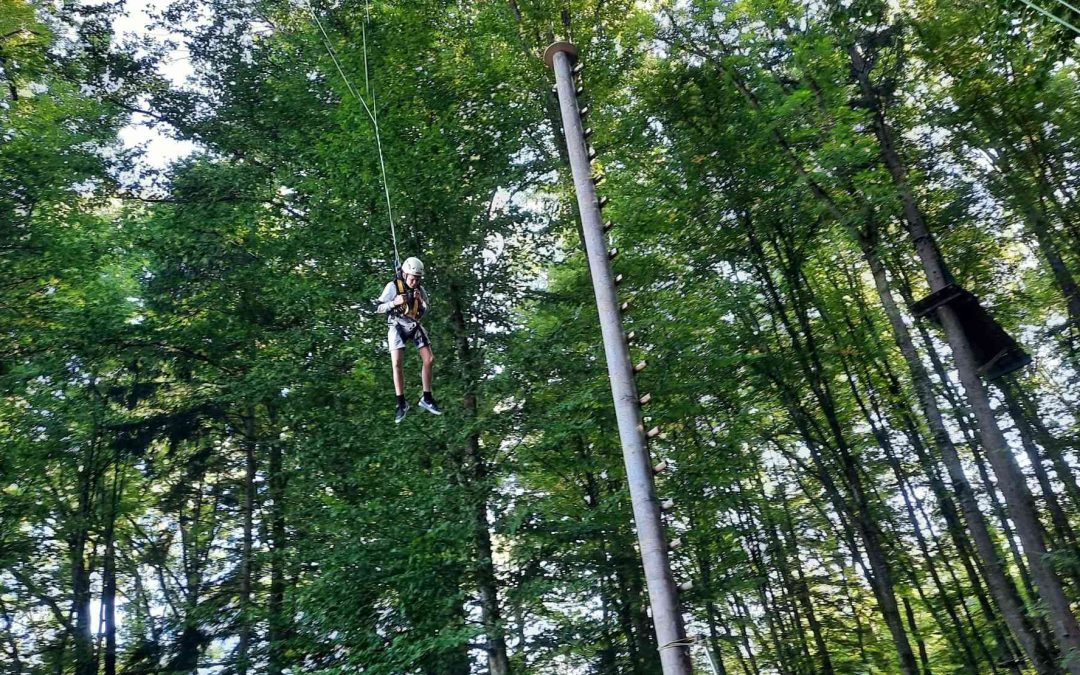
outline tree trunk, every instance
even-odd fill
[[[475,557],[473,563],[473,571],[480,599],[481,619],[487,638],[486,650],[490,675],[509,675],[510,668],[498,596],[498,582],[495,572],[488,519],[488,467],[480,449],[479,435],[470,432],[467,439],[465,451],[468,491],[472,498]],[[480,379],[465,320],[461,289],[452,282],[450,286],[451,319],[459,358],[468,388],[464,396],[463,409],[467,419],[474,420],[478,417],[478,403],[476,391]]]
[[[1048,200],[1067,227],[1073,226],[1067,210],[1060,204],[1055,193],[1058,187],[1055,181],[1064,179],[1043,151],[1044,139],[1036,124],[1034,128],[1030,121],[1014,113],[1004,124],[999,117],[980,110],[979,116],[983,127],[995,135],[1003,150],[993,161],[1000,174],[1004,186],[1016,211],[1024,218],[1029,234],[1034,236],[1039,251],[1050,268],[1052,277],[1064,299],[1068,320],[1074,331],[1080,330],[1080,289],[1064,260],[1049,221],[1050,210],[1047,206]],[[1002,127],[1011,121],[1022,130],[1027,147],[1020,147]],[[1023,179],[1018,176],[1010,157],[1015,157],[1026,170],[1034,184],[1034,191],[1023,184]]]
[[[1057,493],[1043,464],[1042,454],[1035,443],[1031,426],[1008,385],[1000,387],[1008,409],[1012,417],[1034,474],[1042,492],[1042,498],[1046,502],[1054,532],[1057,546],[1064,550],[1078,550],[1075,532],[1058,498]],[[1074,584],[1080,587],[1080,580],[1076,575],[1075,565],[1070,565],[1068,572]]]
[[[1035,400],[1012,378],[1002,384],[1003,392],[1007,389],[1014,403],[1025,424],[1029,425],[1031,433],[1051,462],[1058,480],[1062,484],[1074,510],[1080,510],[1080,486],[1076,478],[1078,470],[1069,464],[1064,453],[1065,444],[1051,433],[1039,415]],[[1018,415],[1013,415],[1015,420]]]
[[[861,294],[854,294],[861,311],[865,332],[872,339],[872,348],[879,356],[869,362],[887,382],[890,404],[902,421],[902,428],[909,441],[932,491],[969,582],[998,646],[1002,651],[1002,659],[1016,675],[1020,672],[1012,640],[1001,631],[1000,619],[984,590],[981,577],[971,560],[971,543],[960,521],[952,495],[947,491],[935,459],[930,456],[923,442],[921,429],[911,409],[901,380],[892,370],[887,350],[878,337],[876,324]],[[869,221],[867,228],[858,237],[863,250],[863,256],[870,266],[880,301],[890,325],[892,335],[903,356],[933,438],[955,456],[956,452],[948,432],[944,428],[928,375],[918,355],[894,301],[891,288],[875,249],[871,242],[874,223]],[[958,604],[978,648],[996,674],[995,657],[988,649],[966,603],[962,602]],[[950,560],[943,554],[946,570],[957,592],[963,596],[966,592]],[[924,522],[933,523],[921,500],[915,500]],[[930,534],[936,549],[945,551],[942,543],[932,528]],[[953,615],[951,599],[943,595],[947,610]],[[849,272],[849,282],[854,286],[858,282]],[[966,481],[961,468],[961,477]],[[961,631],[961,639],[966,641]]]
[[[1003,587],[994,583],[993,579],[1004,580],[1004,571],[992,545],[988,548],[982,545],[991,541],[966,479],[961,471],[957,473],[953,469],[961,466],[957,457],[956,464],[948,468],[963,512],[971,529],[975,514],[982,526],[972,528],[979,554],[986,560],[997,560],[997,570],[989,563],[986,568],[989,575],[988,582],[995,597],[1002,606],[1003,614],[1012,631],[1030,634],[1030,630],[1024,631],[1018,618],[1023,616],[1022,612],[1010,612],[1006,609],[1011,603],[1015,607],[1022,607],[1014,586],[1011,593],[1018,599],[1015,604],[1003,599],[1010,582]],[[808,186],[812,194],[819,199],[838,222],[847,222],[845,215],[832,198],[810,175],[785,139],[774,129],[771,133],[796,173]],[[696,51],[697,56],[712,59],[718,68],[727,75],[753,108],[760,110],[761,105],[754,93],[741,79],[737,72],[710,54]],[[1053,665],[1044,656],[1047,650],[1039,648],[1039,641],[1034,639],[1023,640],[1018,636],[1026,651],[1043,673],[1053,672]],[[939,432],[945,429],[943,421],[937,428],[932,427],[932,432],[939,443],[948,436]],[[922,391],[917,388],[922,404],[933,398],[924,398]],[[979,528],[988,534],[984,539],[976,535]],[[1052,670],[1045,670],[1048,665]]]
[[[3,619],[4,629],[3,633],[9,645],[8,653],[8,657],[11,669],[12,675],[21,675],[25,672],[20,651],[19,641],[16,639],[14,621],[7,607],[0,595],[0,615]]]
[[[91,578],[92,570],[88,567],[86,550],[89,540],[94,507],[93,496],[95,492],[97,451],[98,440],[95,435],[90,444],[78,473],[78,500],[74,523],[68,539],[70,555],[72,595],[72,614],[75,618],[75,632],[73,636],[75,664],[75,675],[97,675],[97,666],[91,624]]]
[[[741,619],[737,613],[729,612],[729,616],[733,616],[736,624],[740,629],[740,633],[737,637],[728,630],[727,637],[735,646],[734,651],[735,656],[743,675],[755,675],[758,673],[746,632]]]
[[[1065,301],[1068,319],[1073,325],[1075,330],[1080,324],[1080,290],[1075,279],[1066,265],[1050,232],[1044,215],[1029,203],[1025,203],[1024,215],[1030,229],[1035,236],[1038,246],[1051,270],[1053,278]]]
[[[635,600],[630,591],[626,571],[626,566],[622,559],[624,555],[615,551],[612,555],[611,563],[615,571],[615,581],[618,594],[617,605],[617,613],[619,621],[619,626],[625,641],[629,663],[632,664],[632,673],[640,673],[641,662],[635,618],[636,612],[636,605]]]
[[[290,621],[285,612],[286,566],[287,537],[285,495],[287,480],[284,469],[282,444],[274,438],[269,441],[268,476],[268,489],[271,502],[270,515],[270,562],[271,570],[268,603],[268,658],[267,669],[268,675],[281,675],[284,671],[286,659],[286,641],[289,636]]]
[[[916,513],[914,491],[909,485],[907,474],[896,453],[888,433],[882,426],[888,422],[872,384],[872,379],[864,362],[861,374],[869,391],[866,397],[858,390],[858,376],[851,370],[859,364],[852,364],[850,359],[841,354],[840,359],[853,398],[892,471],[924,564],[952,624],[951,632],[933,606],[923,595],[922,584],[915,569],[911,569],[912,585],[917,591],[944,635],[952,633],[969,669],[977,670],[976,660],[951,598],[939,574]],[[848,329],[852,335],[858,335],[858,329],[845,312],[844,319]],[[914,629],[914,613],[907,608],[908,623]],[[827,318],[827,310],[823,307],[819,307],[822,316]],[[841,337],[834,334],[834,339],[839,342]],[[826,325],[833,325],[827,320]]]
[[[1057,576],[1045,560],[1046,549],[1030,492],[1011,455],[1011,451],[997,423],[986,388],[979,376],[973,352],[954,308],[947,304],[938,308],[937,314],[945,330],[962,384],[978,421],[980,438],[986,450],[1020,538],[1041,597],[1046,605],[1051,625],[1070,673],[1080,675],[1080,630]],[[870,67],[853,45],[849,50],[854,71],[865,96],[871,103],[874,131],[880,145],[882,157],[900,196],[904,218],[924,269],[932,293],[942,289],[951,281],[940,253],[907,181],[907,171],[896,149],[894,135],[885,118],[884,102],[870,79]]]
[[[205,464],[192,462],[187,469],[187,477],[190,483],[184,487],[184,494],[178,506],[176,517],[179,525],[184,586],[181,614],[178,618],[181,626],[172,657],[165,667],[168,671],[193,673],[197,670],[201,653],[205,643],[205,636],[201,630],[198,612],[204,580],[204,552],[200,538],[204,515],[203,508]]]
[[[491,541],[486,509],[477,508],[475,512],[475,524],[477,557],[475,570],[480,597],[481,618],[488,636],[487,652],[490,675],[508,675],[510,669],[504,632],[501,619],[497,583],[492,555]]]
[[[1017,547],[1016,538],[995,484],[990,477],[990,472],[979,446],[967,412],[968,408],[963,400],[950,384],[950,379],[935,343],[924,321],[915,323],[936,376],[942,384],[941,392],[953,409],[955,421],[972,456],[979,478],[992,511],[1000,526],[1004,541],[1008,547],[1025,592],[1028,598],[1035,598],[1036,594],[1023,556]],[[1049,630],[1041,616],[1032,616],[1032,624],[1048,655],[1053,653],[1052,640],[1049,636]],[[903,283],[899,288],[906,303],[913,304],[914,300],[909,281],[903,278]],[[897,268],[898,272],[902,275],[902,268]]]
[[[116,522],[118,515],[119,501],[123,488],[122,473],[118,456],[115,460],[111,493],[109,497],[109,510],[105,533],[105,553],[103,563],[103,585],[102,600],[105,628],[104,675],[117,675],[117,624],[116,601],[117,590],[116,567]]]
[[[973,492],[935,396],[932,383],[894,298],[886,270],[878,256],[873,223],[858,237],[864,259],[872,274],[880,305],[888,320],[893,339],[900,350],[937,453],[944,463],[971,537],[976,540],[974,546],[983,573],[999,610],[1013,612],[1006,622],[1013,632],[1027,633],[1030,646],[1034,647],[1039,643],[1025,618],[1025,609],[993,541],[982,512],[978,508]],[[968,552],[971,543],[960,524],[955,503],[946,490],[941,478],[918,438],[918,430],[909,422],[908,434],[930,483],[931,490],[939,503],[950,537],[956,543],[961,562],[987,620],[992,626],[998,642],[1008,653],[1011,649],[1007,639],[999,633],[997,613],[984,594],[978,571],[972,565]]]
[[[750,558],[753,576],[756,580],[754,588],[764,621],[769,633],[771,647],[767,651],[773,655],[774,667],[780,675],[786,675],[791,672],[789,666],[791,659],[786,640],[782,638],[782,627],[778,630],[781,612],[779,607],[773,603],[768,590],[769,571],[764,564],[756,534],[756,528],[764,523],[754,523],[752,516],[747,512],[749,505],[744,498],[740,509],[736,510],[740,528],[746,541],[746,548]]]
[[[756,626],[750,613],[737,594],[733,593],[730,598],[736,611],[737,620],[736,622],[739,627],[742,641],[749,667],[749,672],[755,675],[759,675],[760,671],[754,649],[746,626]],[[757,640],[761,643],[760,635]]]
[[[719,634],[719,614],[715,602],[710,598],[705,601],[706,619],[709,633],[706,647],[710,652],[710,658],[716,669],[716,675],[728,675],[723,660],[724,651],[721,647],[721,638]],[[698,568],[703,587],[707,590],[711,590],[712,575],[711,565],[708,561],[706,556],[699,552],[697,556]]]
[[[811,597],[809,585],[806,580],[800,565],[795,565],[795,572],[796,596],[802,607],[810,628],[820,664],[814,671],[823,675],[831,675],[835,672],[828,646],[820,622],[817,618]],[[797,561],[802,559],[798,554],[798,541],[794,526],[793,517],[784,484],[781,480],[776,480],[777,492],[780,496],[779,502],[784,516],[782,521],[783,529],[789,550],[789,555],[793,555]]]
[[[784,616],[779,610],[783,608],[790,617],[790,629],[780,620],[782,645],[778,645],[781,654],[788,654],[789,666],[796,673],[809,669],[814,660],[804,631],[800,610],[801,606],[797,599],[798,585],[793,576],[790,561],[788,557],[789,547],[782,543],[777,521],[776,510],[772,504],[773,499],[766,491],[761,475],[755,473],[752,477],[756,499],[746,501],[751,529],[747,532],[752,539],[756,538],[755,531],[763,531],[766,538],[764,551],[768,556],[768,565],[758,552],[762,578],[766,580],[763,587],[768,588],[769,571],[774,570],[780,574],[780,593],[778,600],[774,591],[771,603],[778,609],[775,613],[779,620]],[[787,649],[786,644],[792,642],[792,633],[799,646],[799,651]],[[755,513],[760,522],[755,528],[753,519]]]
[[[923,670],[923,675],[932,675],[932,669],[931,669],[925,643],[919,632],[913,611],[909,600],[905,596],[902,600],[908,622],[911,632],[915,637],[919,652],[920,660]]]
[[[1052,658],[1033,630],[1022,601],[999,554],[975,496],[934,395],[932,382],[918,354],[908,329],[895,302],[884,266],[877,253],[876,237],[864,233],[860,240],[863,256],[871,270],[879,300],[891,327],[893,337],[905,361],[919,402],[935,443],[952,483],[952,487],[977,553],[991,593],[1007,625],[1039,672],[1048,675],[1055,671]]]
[[[257,464],[256,459],[256,428],[253,410],[247,412],[244,421],[244,434],[243,443],[245,463],[245,471],[242,508],[243,527],[240,562],[238,636],[236,669],[237,675],[247,675],[251,663],[250,652],[253,633],[252,590],[253,581],[254,521]]]

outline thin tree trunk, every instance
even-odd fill
[[[167,671],[196,672],[206,637],[202,631],[198,612],[204,581],[205,552],[200,538],[203,522],[205,464],[192,462],[188,468],[187,474],[190,481],[180,502],[176,518],[180,524],[181,553],[184,584],[180,618],[180,634],[176,641],[172,657],[166,665]]]
[[[956,423],[971,454],[993,514],[1000,526],[1003,540],[1007,545],[1027,598],[1034,602],[1038,599],[1026,562],[1017,545],[1017,540],[994,481],[990,477],[989,470],[976,438],[968,413],[969,408],[951,385],[949,376],[938,352],[936,342],[930,335],[925,322],[915,323],[937,378],[942,383],[941,392],[953,409]],[[1052,667],[1056,669],[1054,640],[1042,614],[1030,615],[1030,624]],[[897,266],[900,283],[899,288],[907,305],[914,304],[910,281],[904,275],[903,267]]]
[[[1051,270],[1053,278],[1065,301],[1068,319],[1074,326],[1080,326],[1080,288],[1072,274],[1066,265],[1050,232],[1044,215],[1029,203],[1025,203],[1024,212],[1028,226],[1035,236],[1039,249]]]
[[[721,641],[716,622],[716,609],[715,604],[711,601],[706,601],[706,609],[709,632],[709,641],[705,648],[709,650],[709,655],[710,661],[716,671],[714,675],[729,675],[723,659],[724,652],[721,648]]]
[[[478,435],[472,432],[466,440],[466,469],[470,474],[468,478],[469,493],[473,495],[473,527],[475,554],[473,570],[480,598],[481,619],[487,636],[486,650],[490,675],[509,675],[510,668],[498,596],[498,582],[495,572],[488,519],[488,468],[480,448]],[[473,350],[470,344],[461,298],[462,290],[452,283],[450,290],[451,314],[450,318],[454,331],[458,357],[465,372],[468,388],[464,396],[463,407],[467,419],[475,419],[478,415],[478,402],[475,389],[479,381]]]
[[[892,336],[902,355],[934,443],[953,480],[957,495],[962,491],[970,496],[972,492],[933,392],[933,386],[893,297],[891,286],[874,244],[875,238],[869,229],[858,236],[864,259],[870,268],[879,300],[890,326]],[[945,521],[947,530],[956,547],[959,558],[984,615],[989,623],[996,642],[1004,652],[1013,672],[1019,674],[1019,667],[1013,656],[1014,644],[1001,632],[998,613],[986,596],[980,574],[986,575],[985,568],[976,569],[971,560],[971,542],[961,523],[953,498],[946,489],[935,462],[929,455],[922,441],[919,428],[904,400],[898,405],[904,424],[904,429],[919,460]],[[983,530],[985,548],[999,561],[996,570],[999,583],[1011,584],[1011,580],[1000,578],[1004,566],[991,541],[982,515],[974,501],[969,499],[965,515],[970,527]],[[882,372],[895,392],[903,391],[899,378],[892,373],[887,359],[880,359]],[[992,660],[964,602],[961,607],[981,651]],[[958,590],[962,588],[951,564],[947,564],[948,571]],[[1021,602],[1013,587],[1014,603]],[[878,351],[885,354],[884,346],[877,342]],[[856,296],[865,313],[865,304]],[[1014,608],[1024,611],[1021,603]]]
[[[748,533],[753,540],[755,531],[764,530],[766,540],[764,551],[769,560],[767,564],[758,549],[757,555],[765,588],[769,587],[769,570],[776,570],[780,576],[780,590],[779,601],[773,591],[771,602],[777,609],[775,613],[780,622],[783,645],[778,645],[781,654],[787,653],[788,665],[794,672],[803,672],[814,660],[803,628],[800,606],[794,596],[797,592],[797,586],[792,575],[787,545],[782,544],[777,522],[776,511],[771,505],[772,499],[766,491],[761,475],[755,472],[752,476],[756,500],[744,499],[750,517]],[[787,630],[782,619],[781,607],[790,615],[791,629]],[[799,652],[787,649],[786,644],[792,642],[791,634],[798,640]],[[755,528],[753,520],[755,513],[760,522]]]
[[[498,589],[493,560],[490,535],[486,509],[476,508],[475,513],[475,524],[477,558],[475,570],[480,596],[481,618],[488,636],[487,646],[489,671],[492,675],[507,675],[510,670],[504,631],[501,618],[498,596]],[[479,455],[479,448],[475,447],[475,452]]]
[[[270,581],[267,611],[268,615],[268,658],[267,669],[268,675],[280,675],[284,672],[286,660],[286,641],[289,636],[289,620],[285,613],[287,531],[286,526],[286,479],[282,444],[273,438],[269,443],[268,472],[268,488],[271,504],[269,516],[270,522]]]
[[[718,612],[715,603],[710,599],[705,602],[706,615],[709,633],[709,637],[707,647],[710,651],[712,655],[712,662],[716,665],[717,675],[728,675],[723,659],[724,651],[721,647],[721,639],[718,626],[719,625]]]
[[[1031,427],[1009,387],[1001,387],[1006,404],[1013,419],[1034,474],[1042,492],[1042,498],[1046,502],[1054,532],[1056,545],[1065,550],[1078,550],[1076,535],[1070,522],[1057,496],[1055,488],[1051,483],[1050,478],[1043,463],[1042,454],[1034,441]],[[1075,565],[1070,565],[1065,573],[1069,575],[1074,585],[1080,587],[1080,580],[1077,576]]]
[[[920,634],[910,602],[905,596],[902,600],[910,629],[913,636],[915,637],[919,652],[920,660],[923,670],[924,675],[932,675],[932,670],[930,665],[925,642]]]
[[[14,621],[7,607],[0,595],[0,615],[3,619],[5,629],[3,633],[10,647],[8,651],[8,655],[9,661],[13,675],[20,675],[25,672],[20,650],[19,642],[16,638]]]
[[[635,604],[629,589],[629,583],[626,577],[626,566],[621,559],[623,555],[613,552],[612,561],[615,572],[616,587],[619,595],[617,606],[617,611],[620,629],[625,640],[628,658],[635,674],[639,672],[641,662],[640,653],[635,627]]]
[[[528,648],[526,628],[527,630],[524,608],[524,603],[519,600],[513,603],[513,610],[516,632],[517,643],[516,648],[518,658],[522,667],[527,670],[529,664],[527,646]]]
[[[1004,579],[1004,570],[992,544],[987,548],[984,544],[991,541],[958,459],[953,452],[956,462],[947,464],[962,510],[976,540],[976,549],[983,558],[989,576],[988,583],[1006,618],[1012,630],[1024,632],[1017,618],[1024,615],[1015,610],[1023,605],[1018,602],[1010,603],[1005,597],[1005,592],[1011,583],[995,586],[995,579],[998,583]],[[810,175],[785,139],[774,129],[772,133],[777,143],[797,174],[808,186],[812,194],[820,200],[838,222],[848,222],[847,218],[830,196]],[[707,52],[695,51],[696,55],[712,60],[729,78],[754,109],[761,110],[761,105],[754,94],[733,69]],[[931,419],[931,432],[942,449],[952,446],[939,412],[936,425]],[[1024,649],[1037,664],[1050,665],[1040,654],[1045,653],[1045,649],[1037,649],[1038,640],[1028,639]],[[933,401],[932,390],[928,388],[929,398],[920,386],[921,382],[916,376],[915,381],[921,404],[925,406],[927,401]],[[899,342],[901,335],[907,335],[906,328],[893,332]],[[905,352],[905,359],[909,364],[918,363],[917,356],[912,361]],[[977,536],[980,529],[988,534],[984,537]],[[875,282],[885,278],[875,274]],[[972,522],[979,522],[982,527],[972,526]],[[1040,670],[1039,673],[1049,673],[1053,670]],[[1013,610],[1010,615],[1006,608],[1011,606]],[[890,323],[893,323],[893,314],[889,314]],[[910,354],[915,354],[913,346]],[[1018,598],[1013,587],[1013,595]],[[899,326],[904,327],[901,319]]]
[[[758,672],[751,653],[745,628],[742,624],[742,620],[735,612],[729,612],[729,615],[734,617],[734,623],[740,627],[740,635],[736,636],[730,631],[727,632],[727,638],[732,642],[737,663],[742,671],[743,675],[756,675]],[[744,649],[746,653],[744,656]]]
[[[1033,131],[1028,120],[1014,114],[1011,120],[1022,130],[1027,145],[1026,149],[1019,147],[1009,139],[1009,133],[1001,131],[1002,124],[998,117],[986,115],[984,111],[980,116],[984,128],[996,133],[1005,150],[994,159],[994,165],[999,171],[1005,188],[1010,194],[1012,203],[1024,218],[1029,233],[1034,235],[1037,245],[1051,271],[1053,279],[1064,299],[1069,322],[1077,329],[1080,325],[1080,291],[1074,277],[1064,261],[1054,235],[1050,228],[1047,201],[1051,202],[1063,222],[1071,228],[1072,224],[1067,211],[1058,201],[1055,193],[1057,187],[1049,176],[1053,174],[1060,175],[1042,150],[1043,142],[1038,131]],[[1033,195],[1014,174],[1010,155],[1017,158],[1027,171],[1034,182],[1037,195]]]
[[[747,628],[748,625],[755,628],[755,634],[756,634],[756,626],[750,613],[746,606],[736,594],[732,594],[730,598],[736,611],[737,623],[739,627],[743,645],[750,668],[750,673],[757,675],[761,672],[757,662],[756,655]],[[762,641],[759,635],[754,635],[756,636],[760,644]]]
[[[103,563],[103,584],[102,601],[105,625],[104,675],[117,675],[117,624],[116,601],[117,590],[116,567],[116,522],[118,515],[119,501],[123,489],[119,456],[114,461],[114,469],[111,493],[109,497],[109,508],[107,524],[105,532],[105,553]]]
[[[820,666],[813,671],[824,675],[831,675],[835,672],[828,646],[824,636],[821,624],[816,615],[810,593],[810,589],[800,566],[795,565],[796,580],[796,594],[806,616],[813,638],[820,662]],[[786,539],[790,548],[789,554],[798,559],[798,542],[790,506],[782,480],[776,480],[777,492],[780,496],[780,505],[784,515],[783,524]]]
[[[253,580],[254,520],[257,464],[256,459],[255,419],[253,411],[248,411],[244,420],[245,435],[243,442],[245,465],[244,489],[242,506],[243,522],[240,569],[239,590],[240,600],[236,670],[238,675],[247,675],[251,663],[250,652],[253,633],[252,590]]]
[[[705,648],[709,650],[711,662],[715,665],[718,675],[728,675],[723,660],[723,653],[719,631],[719,621],[717,608],[713,599],[715,592],[711,557],[700,540],[695,537],[691,541],[692,556],[697,568],[697,577],[705,594],[705,601],[706,621],[708,629],[708,641]],[[695,513],[693,505],[688,508],[687,516],[690,532],[701,532],[700,523]],[[692,430],[694,425],[690,424],[689,428],[696,447],[701,447],[699,440]]]
[[[75,526],[69,536],[72,594],[72,614],[75,618],[74,649],[75,665],[75,675],[97,675],[97,666],[91,624],[91,570],[88,566],[86,549],[89,539],[94,506],[93,502],[98,440],[96,435],[89,445],[83,464],[78,471],[78,499]]]
[[[647,593],[645,585],[644,574],[639,557],[634,552],[635,540],[631,538],[631,533],[627,529],[621,554],[617,557],[618,563],[624,570],[628,583],[626,600],[629,604],[634,627],[634,636],[638,655],[637,666],[643,674],[658,672],[661,666],[658,648],[647,606]],[[628,505],[623,512],[629,513]]]
[[[792,163],[799,177],[807,183],[813,193],[822,200],[838,220],[845,222],[844,214],[840,211],[831,199],[812,178],[795,155],[788,143],[774,129],[773,133],[778,145]],[[728,75],[739,90],[756,109],[760,109],[760,104],[751,90],[740,79],[737,73],[707,51],[695,50],[691,47],[690,51],[704,58],[712,60],[724,73]],[[962,501],[967,498],[961,494]],[[981,554],[986,553],[979,548]]]
[[[1063,486],[1074,510],[1080,510],[1080,485],[1077,481],[1077,474],[1080,469],[1075,468],[1069,464],[1064,454],[1064,444],[1050,432],[1039,415],[1035,401],[1014,379],[1010,378],[1002,383],[1003,393],[1006,388],[1025,424],[1029,425],[1034,439],[1042,448],[1054,468],[1057,479]]]
[[[1019,666],[1013,656],[1014,644],[1001,630],[999,616],[986,595],[980,574],[971,562],[971,543],[960,521],[953,498],[946,488],[935,461],[929,454],[923,442],[919,426],[905,398],[899,398],[904,391],[899,377],[893,373],[889,360],[883,357],[874,359],[870,362],[888,383],[889,391],[895,395],[889,399],[903,423],[902,427],[917,457],[938,504],[948,532],[956,547],[958,556],[997,644],[1003,651],[1012,671],[1019,675]],[[891,328],[891,332],[905,362],[933,439],[940,447],[938,455],[949,454],[963,482],[967,480],[956,456],[956,451],[938,408],[931,383],[893,298],[891,287],[872,241],[870,222],[867,230],[858,237],[865,260],[869,265],[881,305]],[[854,295],[861,310],[867,334],[872,338],[876,354],[885,355],[888,351],[879,339],[868,308],[860,293]],[[966,605],[963,601],[959,606],[981,653],[985,656],[995,673],[994,657],[988,649]],[[966,593],[949,559],[945,556],[946,569],[958,593]],[[933,522],[920,501],[916,502],[925,522]],[[931,530],[936,548],[944,550],[937,534]],[[951,600],[946,596],[946,608],[951,607]],[[981,520],[981,515],[976,508],[975,517]],[[855,279],[849,274],[849,282],[855,284]]]
[[[746,540],[746,548],[756,580],[755,590],[772,646],[769,650],[774,656],[774,666],[781,675],[787,675],[790,671],[788,663],[790,658],[786,640],[781,637],[782,632],[778,628],[780,610],[773,603],[768,592],[768,571],[761,556],[760,548],[755,534],[758,524],[754,523],[751,515],[744,510],[750,507],[743,498],[742,510],[736,510],[740,528],[743,532]]]

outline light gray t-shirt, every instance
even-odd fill
[[[378,300],[377,312],[388,315],[387,321],[388,325],[400,325],[404,328],[411,329],[427,312],[429,308],[428,297],[425,289],[420,285],[414,292],[418,292],[421,300],[419,315],[417,319],[392,312],[395,308],[394,301],[398,294],[396,283],[392,281],[386,285]]]

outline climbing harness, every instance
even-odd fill
[[[370,3],[365,2],[365,18],[361,26],[364,67],[365,93],[371,97],[370,105],[357,90],[343,68],[333,47],[329,37],[310,0],[305,0],[305,4],[320,33],[326,50],[350,93],[359,101],[373,126],[380,168],[381,180],[386,201],[388,218],[394,252],[394,268],[396,272],[401,265],[392,207],[382,146],[374,86],[369,75],[366,28],[370,18]]]
[[[399,268],[394,280],[398,294],[404,296],[406,301],[403,309],[399,308],[395,308],[395,313],[418,321],[422,303],[422,299],[420,293],[408,287],[404,280],[404,276]]]

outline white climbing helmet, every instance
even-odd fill
[[[402,263],[402,272],[405,274],[409,274],[419,276],[424,276],[424,266],[421,260],[415,257],[409,257]]]

